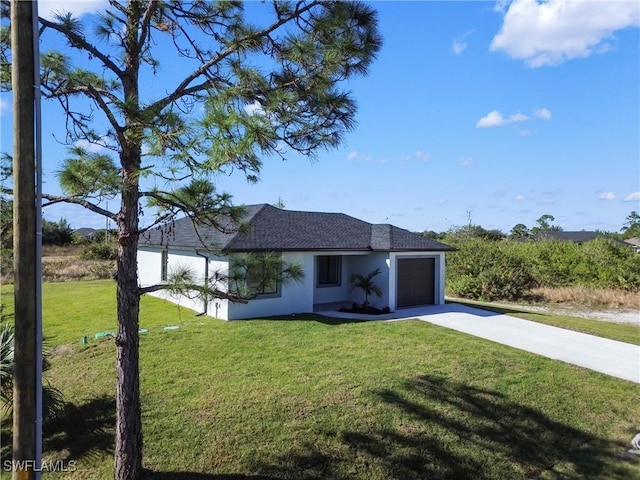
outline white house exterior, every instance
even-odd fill
[[[185,219],[174,222],[172,235],[153,233],[141,241],[138,252],[138,265],[141,288],[162,283],[174,268],[189,267],[199,281],[215,282],[217,276],[225,277],[229,270],[230,254],[242,252],[280,252],[284,261],[301,263],[305,275],[303,280],[280,287],[277,292],[258,296],[246,303],[236,303],[220,298],[205,299],[171,295],[162,289],[152,294],[210,316],[226,320],[257,318],[279,315],[312,312],[325,304],[346,305],[365,301],[362,289],[352,289],[349,280],[353,273],[366,275],[376,269],[382,271],[374,280],[383,292],[382,298],[369,297],[370,305],[380,308],[388,307],[392,310],[415,305],[444,303],[445,252],[453,248],[391,225],[373,225],[342,214],[331,214],[282,210],[269,205],[247,206],[248,232],[227,234],[199,228],[198,235],[190,221]]]

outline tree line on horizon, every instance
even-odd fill
[[[508,234],[499,229],[487,229],[479,225],[475,224],[470,220],[468,224],[463,226],[454,226],[445,231],[439,232],[432,230],[426,230],[418,233],[425,237],[443,241],[447,240],[453,242],[463,239],[475,238],[494,241],[503,240],[509,240],[535,238],[541,234],[551,232],[564,231],[562,226],[554,224],[555,217],[549,214],[545,214],[536,220],[536,225],[529,227],[522,223],[514,225]],[[624,240],[636,237],[640,237],[640,214],[636,211],[631,211],[625,220],[619,232],[613,232],[597,230],[595,231],[615,240]]]

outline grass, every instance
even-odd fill
[[[585,319],[549,313],[539,312],[533,312],[517,307],[513,307],[484,302],[456,298],[451,301],[476,307],[480,307],[487,310],[554,326],[633,344],[640,345],[640,327],[636,324],[622,324],[589,319]]]
[[[251,478],[276,479],[567,479],[588,478],[625,479],[640,478],[640,465],[625,455],[639,426],[638,385],[418,321],[353,323],[311,315],[227,323],[203,317],[154,298],[143,298],[140,324],[150,330],[140,338],[145,466],[151,479],[206,480]],[[70,405],[64,417],[46,427],[45,459],[76,459],[77,471],[45,477],[73,480],[111,477],[114,415],[114,340],[92,338],[85,347],[79,341],[85,333],[115,329],[112,281],[44,285],[45,335],[57,352],[47,379],[63,391]],[[163,331],[165,325],[180,325],[178,330]]]

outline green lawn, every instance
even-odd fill
[[[150,331],[141,337],[141,365],[145,464],[154,480],[275,479],[573,479],[584,478],[623,479],[640,478],[640,465],[625,455],[638,428],[640,386],[418,321],[348,323],[311,315],[227,323],[203,317],[153,298],[144,298],[140,323]],[[111,281],[44,285],[45,334],[56,353],[47,379],[64,392],[70,404],[66,417],[46,427],[45,459],[76,459],[78,471],[45,477],[71,480],[111,478],[113,465],[112,454],[114,413],[114,344],[112,339],[93,340],[83,347],[80,338],[115,328]],[[166,325],[180,325],[178,330],[164,331]]]

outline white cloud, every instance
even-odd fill
[[[82,148],[86,151],[90,153],[98,153],[107,149],[102,143],[107,141],[107,137],[102,137],[98,143],[92,143],[85,139],[81,139],[75,142],[74,146]]]
[[[430,157],[429,153],[424,152],[420,151],[416,151],[414,154],[414,158],[415,158],[422,161],[428,161]]]
[[[519,131],[519,135],[524,136],[529,136],[533,135],[537,133],[537,130],[528,129],[524,129]]]
[[[464,166],[465,167],[469,167],[473,165],[474,164],[474,160],[470,157],[461,157],[459,160],[460,165]]]
[[[455,38],[452,45],[452,49],[455,55],[459,55],[465,50],[467,46],[467,42],[462,42],[456,39]]]
[[[604,192],[600,194],[598,198],[602,200],[615,200],[616,198],[616,196],[614,192]]]
[[[640,201],[640,191],[635,191],[637,192],[633,192],[627,195],[624,199],[625,202]]]
[[[0,112],[4,112],[9,110],[10,105],[8,104],[10,103],[5,100],[6,99],[0,98]]]
[[[538,118],[546,120],[550,120],[551,118],[551,113],[548,109],[544,108],[538,108],[534,109],[534,115]]]
[[[606,52],[609,47],[606,41],[613,36],[615,31],[630,27],[640,27],[640,4],[636,1],[592,1],[550,0],[540,3],[536,0],[514,0],[504,11],[504,3],[496,10],[504,12],[503,26],[491,43],[490,51],[505,51],[511,58],[524,60],[528,67],[553,66],[575,58],[587,57],[596,52]]]
[[[429,160],[430,159],[430,155],[428,152],[424,152],[419,150],[411,154],[408,154],[401,157],[401,161],[405,162],[413,160],[417,160],[425,162]]]
[[[264,109],[261,104],[257,101],[252,102],[254,103],[249,104],[244,107],[244,111],[249,115],[262,115],[265,113]]]
[[[108,5],[106,0],[40,0],[38,3],[38,15],[48,20],[54,20],[54,16],[57,14],[64,14],[70,11],[76,19],[77,18],[88,13],[93,13],[104,8]]]
[[[504,118],[500,111],[494,110],[488,114],[480,119],[476,124],[476,128],[484,128],[504,126],[509,124],[521,122],[525,121],[529,119],[529,117],[521,113],[514,114],[507,118]]]
[[[452,50],[455,55],[459,55],[466,49],[468,45],[465,39],[475,31],[475,28],[464,33],[462,36],[454,38],[452,46]]]
[[[347,156],[347,160],[350,161],[371,161],[373,156],[369,155],[365,155],[360,153],[356,151],[351,151]]]
[[[521,202],[525,200],[525,196],[520,194],[515,197],[515,201],[520,202]]]

